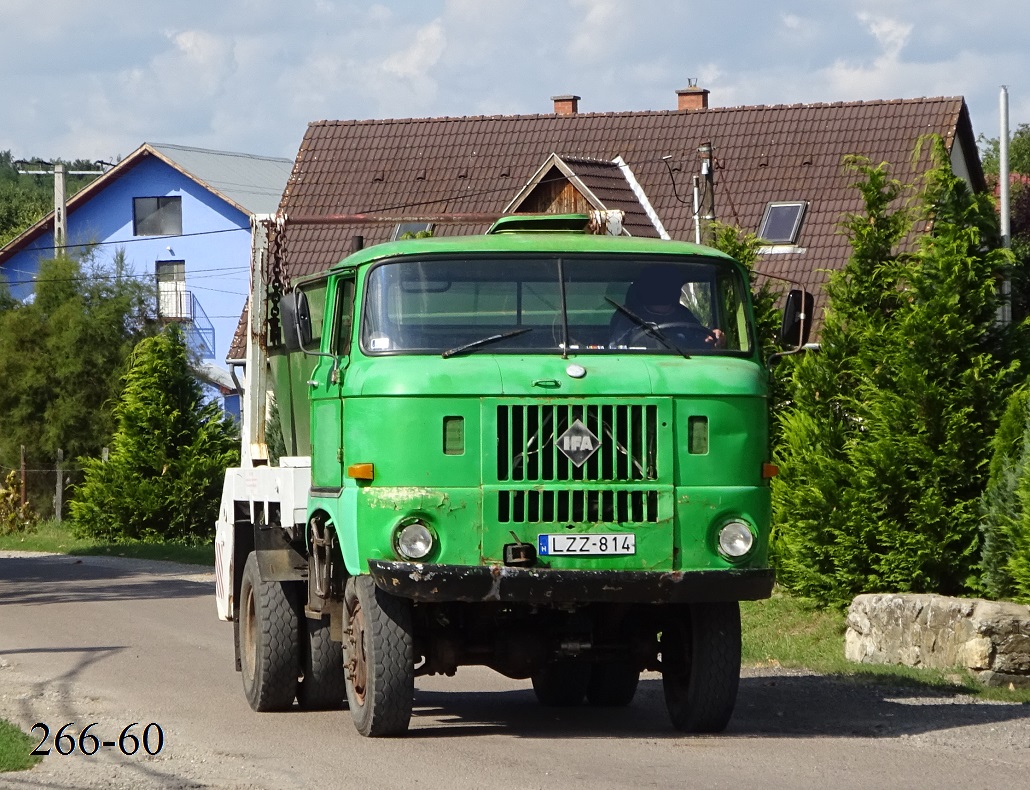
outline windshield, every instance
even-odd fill
[[[739,354],[751,351],[753,340],[745,306],[745,286],[736,268],[724,261],[688,256],[667,257],[515,256],[499,257],[400,259],[379,265],[369,273],[361,330],[362,349],[368,354],[418,353],[422,354],[489,353],[591,353]]]

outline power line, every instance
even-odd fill
[[[94,241],[72,244],[45,246],[34,246],[26,249],[32,251],[55,250],[82,247],[87,248],[91,247],[142,242],[203,236],[225,233],[244,231],[250,233],[250,228],[229,228],[218,230],[171,235],[149,236],[121,240]]]
[[[247,295],[245,292],[231,291],[223,289],[219,289],[202,286],[190,286],[191,289],[219,293],[241,296]]]
[[[34,276],[33,279],[5,281],[8,285],[36,285],[40,283],[87,282],[94,280],[114,281],[123,280],[143,280],[154,279],[155,275],[150,273],[141,274],[129,273],[121,274],[85,274],[72,277],[42,277]],[[216,279],[232,273],[240,273],[249,272],[249,267],[238,266],[234,267],[203,269],[194,270],[191,274],[206,272],[216,272],[216,274],[207,274],[193,279]],[[24,274],[29,274],[25,270],[19,270]]]

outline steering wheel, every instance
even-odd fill
[[[708,339],[712,336],[711,331],[700,323],[684,321],[671,321],[669,322],[659,322],[653,325],[674,344],[687,348],[704,348]],[[610,343],[610,347],[628,346],[663,347],[661,342],[654,337],[648,327],[633,325]]]

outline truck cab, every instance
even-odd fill
[[[719,251],[687,243],[588,234],[575,216],[563,227],[552,217],[502,219],[486,235],[405,240],[359,250],[318,278],[296,283],[276,300],[278,326],[263,327],[287,454],[277,467],[250,471],[251,487],[289,492],[244,498],[246,470],[229,470],[218,531],[220,614],[234,621],[245,690],[256,709],[339,704],[344,694],[360,733],[393,736],[408,728],[415,677],[479,663],[513,678],[529,678],[541,705],[629,705],[642,671],[660,671],[672,725],[685,732],[719,732],[732,714],[739,675],[740,631],[738,601],[768,597],[774,581],[769,562],[768,376],[755,331],[746,269]],[[297,636],[285,646],[267,644],[269,628]]]

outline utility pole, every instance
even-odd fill
[[[65,165],[57,162],[54,167],[54,245],[58,248],[65,247],[67,238],[66,205]]]
[[[710,140],[701,144],[697,149],[700,160],[700,170],[704,185],[701,200],[702,222],[701,226],[702,230],[701,243],[709,245],[714,241],[714,234],[712,226],[716,219],[715,206],[714,158],[712,145]]]
[[[19,175],[54,175],[54,244],[57,255],[67,244],[67,219],[66,176],[102,175],[107,171],[102,169],[94,171],[88,170],[67,171],[63,163],[52,163],[35,160],[37,164],[46,167],[50,167],[54,169],[17,170]],[[14,165],[25,165],[29,163],[24,160],[16,160]],[[94,164],[107,165],[99,161]]]
[[[55,509],[55,518],[58,523],[62,523],[63,499],[63,469],[64,453],[63,449],[57,449],[56,470]]]

